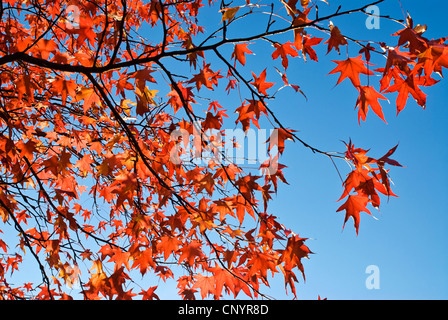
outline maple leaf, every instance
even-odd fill
[[[293,44],[289,41],[283,44],[276,43],[274,44],[275,50],[272,54],[272,59],[274,60],[278,58],[279,57],[281,57],[282,61],[282,65],[285,69],[285,71],[288,67],[288,60],[287,56],[289,55],[292,57],[297,57],[298,53],[293,46]]]
[[[92,163],[94,163],[94,161],[90,156],[86,154],[80,159],[76,162],[75,167],[79,168],[80,172],[84,175],[92,171],[91,166]]]
[[[359,87],[360,85],[359,75],[360,73],[368,75],[372,75],[374,74],[371,70],[367,69],[361,55],[355,58],[349,58],[345,60],[341,61],[332,61],[339,65],[328,74],[334,74],[340,72],[340,76],[337,82],[337,84],[341,83],[344,79],[349,78],[355,87]]]
[[[159,287],[157,286],[152,286],[154,287],[151,287],[147,290],[141,290],[140,295],[142,295],[142,300],[160,300],[159,296],[155,293],[155,290]]]
[[[153,268],[155,267],[155,263],[152,257],[153,253],[152,249],[149,248],[143,251],[139,251],[139,255],[133,255],[133,263],[132,268],[139,266],[141,275],[144,275],[150,267]]]
[[[430,41],[429,44],[429,48],[420,54],[418,56],[418,62],[415,69],[413,71],[414,74],[422,67],[428,80],[433,72],[435,72],[442,75],[442,67],[448,68],[448,45],[441,44],[436,41]]]
[[[174,278],[173,272],[168,267],[164,266],[162,266],[158,265],[154,270],[160,278],[164,281],[166,281],[166,279],[173,278]]]
[[[87,112],[92,106],[97,105],[101,105],[101,101],[94,88],[84,87],[82,87],[79,91],[76,96],[76,101],[79,101],[84,100],[83,107],[84,112]]]
[[[221,295],[224,287],[230,289],[233,293],[236,298],[237,293],[235,289],[235,278],[233,274],[229,271],[220,267],[215,263],[215,267],[209,268],[208,272],[209,270],[213,275],[214,285],[215,287],[213,291],[214,291],[214,298],[218,300]]]
[[[191,109],[190,104],[191,103],[195,103],[194,96],[193,92],[191,87],[186,87],[181,83],[177,83],[176,85],[178,89],[181,93],[180,97],[178,92],[174,86],[172,86],[171,90],[167,95],[167,97],[170,97],[169,102],[173,108],[175,113],[180,109],[184,107],[183,101],[187,102],[188,103],[187,107]]]
[[[358,114],[358,122],[360,123],[361,118],[364,122],[367,115],[369,105],[375,113],[386,123],[382,110],[381,106],[378,101],[378,99],[388,100],[384,96],[379,93],[371,86],[361,86],[358,88],[360,93],[355,106],[359,107]]]
[[[204,257],[204,255],[201,249],[202,243],[196,240],[191,241],[188,245],[184,246],[180,249],[181,253],[180,257],[179,258],[179,263],[180,263],[185,260],[187,261],[190,266],[193,266],[196,258],[200,258]]]
[[[359,52],[360,54],[364,53],[367,62],[371,61],[370,60],[371,56],[370,52],[375,50],[375,49],[369,42],[367,45],[362,48]]]
[[[205,65],[205,61],[202,69],[201,69],[199,74],[194,75],[192,79],[187,82],[190,83],[196,83],[196,87],[198,92],[202,85],[203,85],[208,88],[208,89],[213,90],[213,85],[217,85],[218,83],[218,79],[224,77],[220,75],[220,71],[214,72],[210,69],[210,64]]]
[[[304,244],[307,238],[302,238],[297,235],[293,235],[292,237],[289,237],[286,245],[285,249],[279,251],[281,255],[277,263],[283,267],[281,269],[284,274],[285,278],[285,287],[289,284],[294,295],[295,295],[295,290],[294,281],[298,281],[297,280],[292,270],[297,267],[301,272],[304,280],[305,278],[304,268],[301,259],[308,258],[308,255],[312,253],[310,249]]]
[[[139,115],[143,115],[151,110],[148,106],[152,105],[154,106],[158,104],[154,101],[155,96],[156,98],[156,93],[158,93],[158,90],[151,90],[147,87],[146,86],[142,92],[139,87],[136,87],[135,92],[137,100],[136,107],[136,114]]]
[[[40,55],[42,59],[46,60],[50,59],[49,58],[50,53],[55,53],[57,48],[57,46],[54,40],[46,39],[40,39],[37,43],[37,48],[36,48]]]
[[[67,96],[69,96],[73,98],[76,98],[76,90],[78,87],[78,85],[75,80],[66,80],[59,77],[52,82],[52,86],[55,91],[61,94],[62,102],[62,103],[65,107],[67,100]]]
[[[324,39],[322,38],[312,37],[309,35],[305,35],[303,38],[302,43],[302,47],[303,57],[306,62],[306,56],[307,54],[310,58],[310,59],[317,62],[318,60],[315,50],[311,47],[319,44]]]
[[[217,129],[217,130],[221,129],[222,123],[222,117],[219,113],[215,115],[210,112],[207,112],[206,118],[204,122],[203,121],[203,126],[204,130],[213,129]]]
[[[346,210],[346,213],[344,222],[344,226],[350,217],[352,217],[354,221],[354,225],[356,229],[357,235],[359,231],[360,213],[361,211],[366,213],[371,214],[369,210],[365,207],[369,201],[368,197],[364,195],[349,195],[345,203],[338,208],[337,212],[344,210]]]
[[[124,78],[120,78],[116,83],[116,95],[120,94],[124,100],[125,96],[125,90],[131,90],[134,88],[132,84],[127,81],[129,79],[126,77],[122,77]],[[139,83],[140,84],[136,86],[138,87],[144,87],[144,85]]]
[[[338,27],[333,25],[331,22],[330,27],[331,32],[330,37],[324,44],[328,43],[327,54],[334,48],[338,53],[339,55],[340,51],[339,46],[342,45],[348,45],[346,38],[342,35]]]
[[[263,279],[267,279],[267,272],[269,268],[273,274],[277,272],[275,260],[276,260],[273,255],[263,252],[254,252],[248,262],[250,266],[249,273],[249,277],[256,274],[260,274]]]
[[[277,146],[278,150],[280,154],[284,153],[285,145],[284,141],[286,140],[290,140],[294,141],[294,138],[292,134],[296,130],[280,128],[275,128],[273,132],[266,142],[268,143],[269,142],[268,152],[275,146]]]
[[[347,150],[345,154],[346,158],[352,161],[355,165],[358,170],[362,170],[362,167],[366,167],[370,169],[369,163],[371,163],[375,162],[375,159],[373,159],[367,156],[366,155],[369,150],[365,150],[361,148],[355,148],[354,144],[350,140],[348,144],[345,143],[347,147]]]
[[[205,299],[209,294],[213,294],[215,290],[215,283],[213,275],[208,277],[201,274],[199,274],[195,276],[195,282],[192,288],[193,289],[200,289],[202,299]]]
[[[418,104],[424,108],[425,108],[426,104],[426,95],[417,85],[424,85],[425,83],[424,79],[419,77],[417,78],[410,76],[405,79],[401,78],[394,78],[394,84],[384,91],[386,93],[395,92],[399,92],[396,100],[397,116],[405,107],[410,93]]]
[[[181,241],[176,238],[171,236],[165,235],[165,236],[161,237],[160,241],[157,245],[157,249],[163,252],[165,260],[169,259],[168,258],[172,253],[177,251],[181,242]]]
[[[235,123],[241,122],[243,126],[243,130],[246,131],[250,126],[250,121],[252,121],[259,129],[258,120],[260,117],[261,113],[267,115],[267,109],[261,101],[257,100],[249,100],[247,104],[244,103],[234,111],[239,114],[238,118],[235,121]]]
[[[390,67],[394,66],[398,67],[398,69],[406,74],[410,75],[411,69],[409,68],[409,64],[414,64],[416,63],[412,60],[414,56],[408,53],[399,51],[399,49],[398,48],[388,49],[387,61],[383,72],[383,76],[384,76],[389,73]]]
[[[36,89],[36,85],[28,74],[23,74],[25,75],[19,75],[15,81],[15,85],[18,95],[18,99],[20,100],[25,96],[32,101],[34,101],[34,97],[33,90]]]
[[[386,163],[390,165],[403,167],[402,166],[401,164],[400,164],[395,160],[389,158],[396,150],[398,146],[398,143],[397,145],[390,149],[387,153],[377,160],[377,163],[383,165]]]
[[[130,74],[129,78],[133,78],[135,79],[136,87],[140,89],[140,91],[143,91],[146,85],[146,82],[156,83],[156,81],[152,75],[150,74],[154,72],[155,71],[148,67],[136,71]],[[125,87],[126,87],[126,83],[125,83],[120,86]],[[124,79],[119,79],[123,82]],[[130,89],[132,89],[131,86]]]
[[[364,168],[359,168],[361,169],[354,170],[350,172],[347,176],[346,180],[344,182],[344,191],[338,201],[339,201],[344,198],[350,193],[352,189],[356,189],[361,184],[372,178],[368,175],[369,172],[370,171]]]
[[[0,248],[3,249],[3,250],[6,254],[8,251],[7,249],[8,247],[4,241],[0,239]]]
[[[235,64],[237,60],[239,62],[244,66],[246,61],[245,53],[246,54],[253,54],[253,52],[246,47],[250,44],[246,43],[242,43],[240,44],[236,44],[234,48],[234,50],[231,56],[232,59],[235,58]]]
[[[398,46],[401,46],[408,43],[409,51],[412,53],[420,53],[425,51],[428,46],[427,44],[428,40],[420,35],[422,34],[418,32],[411,27],[407,27],[393,34],[395,36],[399,36]]]
[[[275,83],[266,82],[266,69],[264,69],[260,74],[258,78],[252,71],[253,78],[254,76],[254,81],[249,83],[253,84],[256,87],[258,91],[264,95],[268,95],[267,94],[266,90],[272,87]]]

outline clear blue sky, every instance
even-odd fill
[[[315,254],[305,263],[306,282],[297,285],[298,299],[315,299],[318,295],[332,299],[448,299],[448,256],[446,248],[448,230],[448,213],[446,202],[448,191],[446,163],[447,159],[448,82],[443,80],[435,86],[424,90],[429,95],[425,111],[410,98],[406,107],[397,118],[394,103],[396,95],[387,95],[391,103],[381,102],[388,126],[370,111],[366,122],[358,125],[355,103],[357,97],[356,90],[346,81],[335,87],[338,75],[326,75],[336,65],[329,60],[343,60],[346,50],[339,58],[336,53],[325,56],[325,52],[318,52],[320,64],[309,62],[290,65],[296,72],[289,70],[289,82],[299,84],[309,98],[307,103],[299,96],[293,101],[284,94],[285,100],[276,101],[273,107],[285,125],[300,131],[299,136],[314,146],[326,151],[343,150],[342,140],[352,139],[356,146],[371,149],[370,153],[373,157],[381,156],[399,141],[399,146],[394,156],[405,168],[392,168],[390,173],[395,185],[391,188],[400,198],[383,199],[379,212],[372,210],[378,221],[361,212],[360,236],[356,236],[351,219],[342,231],[344,212],[335,213],[341,203],[335,203],[341,193],[341,182],[329,159],[314,154],[299,144],[288,143],[283,161],[289,168],[285,171],[289,186],[282,185],[270,208],[278,213],[280,220],[303,236],[312,238],[306,243]],[[428,31],[424,34],[428,39],[448,36],[446,24],[447,1],[431,1],[427,6],[420,1],[402,1],[404,10],[408,10],[414,20],[414,24],[428,24]],[[358,15],[358,19],[343,17],[333,21],[344,33],[358,39],[393,39],[387,36],[400,29],[398,24],[381,19],[380,30],[369,30],[364,26],[365,16]],[[365,268],[370,265],[377,265],[380,271],[380,290],[367,290]],[[389,0],[379,6],[381,14],[403,18],[398,0]],[[279,298],[284,295],[284,287],[281,280],[271,287],[273,295]],[[359,6],[360,1],[344,1],[343,9]],[[346,163],[336,163],[342,173],[348,173]]]

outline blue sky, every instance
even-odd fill
[[[336,65],[329,60],[342,60],[347,55],[330,54],[326,56],[324,51],[318,51],[319,63],[291,63],[288,80],[300,85],[308,97],[307,103],[299,95],[294,102],[288,94],[281,97],[271,105],[284,125],[300,131],[298,135],[312,145],[326,151],[343,151],[341,140],[352,139],[356,146],[372,149],[369,154],[380,157],[399,142],[399,146],[393,157],[406,167],[393,167],[390,173],[394,183],[392,190],[400,197],[389,199],[383,198],[380,212],[371,210],[378,220],[362,213],[358,237],[350,219],[342,231],[344,212],[335,213],[341,203],[335,203],[342,191],[340,178],[328,158],[316,155],[298,144],[288,143],[282,162],[287,165],[286,175],[289,185],[281,185],[277,196],[270,206],[281,221],[304,237],[311,237],[306,243],[315,254],[305,263],[306,282],[297,285],[298,299],[315,299],[318,295],[332,299],[448,299],[448,257],[446,249],[448,219],[445,201],[448,192],[446,162],[447,153],[448,83],[443,80],[433,87],[424,90],[428,95],[426,110],[418,106],[413,99],[409,99],[406,107],[397,117],[394,103],[396,95],[386,95],[390,102],[381,102],[387,125],[370,111],[365,122],[359,127],[355,107],[357,92],[347,80],[335,87],[339,75],[327,75]],[[408,10],[415,24],[428,24],[428,30],[424,35],[428,38],[439,38],[447,35],[445,15],[448,5],[445,1],[437,1],[426,7],[419,1],[402,1],[404,10]],[[365,16],[359,15],[348,20],[343,17],[333,21],[343,33],[358,39],[392,39],[391,45],[397,42],[389,34],[401,29],[399,25],[382,19],[379,30],[368,30],[365,26]],[[368,265],[377,265],[380,271],[380,289],[368,290],[364,284],[368,276],[365,272]],[[395,0],[379,4],[381,14],[403,18],[399,3]],[[285,294],[281,279],[271,286],[271,294],[280,299]],[[344,1],[344,8],[359,7],[359,1]],[[349,173],[346,163],[336,163],[342,174]],[[350,57],[356,54],[353,44]]]

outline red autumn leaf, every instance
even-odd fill
[[[419,53],[424,52],[427,48],[427,44],[428,40],[421,36],[421,33],[417,32],[413,29],[411,27],[407,27],[393,34],[395,36],[399,36],[398,46],[401,46],[405,44],[408,44],[409,49],[410,53]]]
[[[215,290],[215,284],[214,277],[212,276],[205,276],[201,274],[199,274],[195,276],[196,280],[192,288],[193,289],[200,289],[200,291],[202,299],[204,299],[210,294],[214,294]]]
[[[236,292],[235,283],[235,278],[231,271],[222,268],[216,265],[215,266],[215,267],[209,269],[208,272],[209,271],[213,274],[213,278],[215,285],[214,293],[214,297],[215,299],[219,299],[221,297],[223,289],[225,288],[231,291],[234,295],[234,297],[236,297],[238,292]]]
[[[263,252],[254,252],[254,253],[248,262],[250,266],[249,271],[249,276],[252,276],[258,274],[264,279],[267,279],[267,274],[268,270],[275,272],[276,270],[274,259],[275,258],[271,255]]]
[[[83,108],[84,112],[87,112],[92,106],[97,105],[101,105],[101,101],[94,88],[82,87],[79,91],[76,96],[76,100],[79,101],[83,100]]]
[[[268,153],[275,146],[277,146],[278,151],[281,155],[284,151],[285,147],[285,140],[289,140],[294,141],[293,133],[296,130],[280,128],[275,128],[275,129],[271,135],[265,143],[269,143],[268,149]]]
[[[360,73],[368,75],[373,75],[374,73],[370,70],[366,68],[365,63],[362,59],[361,55],[355,58],[349,58],[345,60],[341,61],[332,61],[339,65],[328,74],[334,74],[340,72],[340,76],[337,82],[337,84],[341,83],[344,79],[349,78],[354,86],[357,87],[361,85],[359,78]]]
[[[219,11],[223,13],[221,22],[223,22],[229,20],[229,21],[233,19],[238,11],[239,11],[240,7],[228,7],[230,8],[225,8]]]
[[[50,53],[55,53],[57,48],[57,46],[54,40],[46,39],[40,39],[37,43],[37,50],[40,55],[42,59],[46,60],[50,59],[49,58]]]
[[[194,75],[193,78],[187,83],[195,83],[196,85],[197,90],[201,89],[202,84],[203,85],[208,88],[208,89],[213,90],[213,85],[217,86],[218,82],[218,79],[224,77],[220,75],[220,71],[215,72],[210,69],[210,64],[205,65],[205,61],[202,69],[200,70],[199,74]]]
[[[409,66],[415,64],[412,59],[413,57],[414,56],[406,52],[401,52],[398,48],[388,49],[387,61],[383,72],[383,76],[389,74],[391,66],[396,66],[399,70],[405,74],[410,74],[411,70]]]
[[[236,44],[234,48],[234,50],[231,56],[232,59],[235,58],[235,60],[240,62],[244,67],[246,60],[245,54],[253,54],[253,52],[246,47],[250,44],[244,43],[240,43],[242,44]]]
[[[410,76],[405,79],[401,78],[394,78],[394,84],[384,91],[386,93],[395,92],[399,92],[396,100],[397,116],[405,107],[410,93],[419,105],[425,108],[426,104],[426,94],[417,86],[426,84],[425,83],[423,78]]]
[[[266,69],[260,73],[259,77],[257,77],[252,71],[252,73],[254,80],[253,82],[249,82],[254,85],[261,94],[266,95],[268,95],[267,94],[266,90],[272,87],[275,83],[267,82],[266,82]]]
[[[67,100],[67,96],[68,96],[74,99],[76,98],[76,90],[78,87],[78,85],[75,80],[66,80],[59,77],[52,82],[53,91],[54,90],[61,94],[62,102],[63,105],[66,105]]]
[[[338,208],[337,212],[344,210],[346,210],[346,213],[344,222],[344,226],[347,221],[350,217],[354,219],[354,224],[357,234],[359,233],[360,214],[361,211],[366,213],[371,214],[369,210],[366,207],[369,200],[365,195],[349,195],[345,203]]]
[[[442,75],[442,67],[448,68],[448,45],[434,41],[428,42],[429,46],[427,50],[418,55],[418,62],[413,72],[415,73],[419,71],[422,67],[428,80],[432,74],[435,73]]]
[[[380,173],[382,184],[385,187],[387,196],[388,195],[395,195],[391,192],[389,179],[387,171],[384,169],[384,165],[387,164],[395,166],[399,166],[402,167],[402,165],[395,160],[389,158],[396,150],[398,146],[398,143],[396,146],[390,149],[387,153],[377,160],[377,162]]]
[[[310,58],[310,59],[317,62],[318,60],[317,55],[315,51],[312,47],[317,45],[320,44],[323,39],[323,38],[312,37],[309,35],[307,35],[303,37],[302,44],[303,44],[302,49],[304,59],[306,62],[306,56],[307,54]]]
[[[360,54],[364,53],[364,55],[366,59],[367,62],[369,62],[371,57],[371,53],[370,52],[375,50],[375,49],[369,42],[367,45],[362,48],[359,52]]]
[[[177,251],[181,243],[177,238],[171,237],[167,235],[162,237],[157,245],[157,249],[161,252],[163,252],[164,258],[167,259],[172,253]]]
[[[140,272],[142,275],[146,274],[148,268],[153,268],[155,267],[155,263],[153,259],[153,252],[150,248],[145,250],[141,251],[140,250],[138,255],[134,255],[132,268],[139,266]]]
[[[328,42],[327,54],[333,49],[334,49],[339,53],[340,53],[339,48],[340,45],[348,45],[346,38],[342,35],[338,27],[331,24],[330,27],[331,33],[330,38],[324,43],[327,44]]]
[[[369,171],[370,170],[364,169],[366,168],[362,168],[359,170],[354,170],[350,172],[347,176],[346,180],[344,182],[344,191],[340,198],[339,197],[338,201],[344,198],[354,189],[358,188],[360,184],[367,181],[368,180],[372,178],[368,175]]]
[[[155,293],[155,290],[159,287],[157,286],[153,286],[155,287],[151,287],[147,290],[141,290],[142,300],[160,300],[159,296]]]
[[[354,144],[350,140],[348,144],[345,143],[347,147],[347,150],[345,154],[345,157],[354,163],[354,164],[359,171],[362,167],[366,167],[370,170],[369,163],[374,163],[376,159],[372,159],[371,157],[366,156],[366,155],[369,150],[365,150],[361,148],[355,148]]]
[[[355,105],[359,107],[358,114],[358,122],[360,123],[361,118],[365,122],[369,107],[369,105],[372,109],[383,121],[387,123],[384,118],[381,106],[378,101],[378,99],[388,100],[384,96],[379,93],[371,86],[360,86],[359,89],[360,94]]]
[[[400,164],[395,160],[389,158],[396,150],[398,146],[398,143],[396,146],[390,149],[387,153],[377,160],[377,163],[384,165],[384,163],[395,166],[403,166]]]
[[[180,257],[179,258],[179,263],[184,262],[182,261],[186,260],[190,266],[193,266],[196,258],[202,259],[200,258],[204,257],[204,255],[201,249],[202,244],[198,241],[194,240],[192,242],[185,246],[184,246],[180,249],[181,253]]]
[[[297,57],[298,53],[291,42],[287,41],[289,42],[287,42],[283,44],[276,43],[274,44],[275,50],[272,54],[272,59],[276,59],[280,56],[282,61],[282,65],[286,70],[288,67],[288,57],[286,56],[290,55],[292,57]]]

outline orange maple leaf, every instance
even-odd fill
[[[181,253],[180,257],[179,258],[179,263],[180,263],[185,260],[188,261],[189,266],[193,266],[196,258],[200,258],[204,256],[204,255],[201,249],[202,243],[196,240],[192,240],[188,245],[184,246],[180,249]]]
[[[280,128],[276,128],[266,142],[268,143],[269,142],[268,152],[275,146],[277,146],[278,150],[279,153],[282,154],[284,150],[285,146],[284,140],[290,140],[294,141],[294,138],[292,133],[296,130]]]
[[[313,46],[320,44],[320,42],[324,39],[322,38],[312,37],[309,35],[305,35],[303,38],[302,43],[302,47],[303,57],[306,62],[306,55],[309,55],[310,59],[314,61],[318,61],[317,55],[315,51],[312,47]]]
[[[246,43],[241,43],[243,44],[236,44],[233,52],[231,56],[232,59],[235,58],[235,62],[238,61],[244,66],[246,61],[245,53],[246,54],[253,54],[253,52],[246,47],[250,44]]]
[[[369,106],[370,106],[375,113],[386,123],[382,110],[381,106],[377,99],[388,100],[384,96],[379,93],[371,86],[361,86],[358,88],[360,93],[355,106],[359,107],[358,114],[358,122],[360,123],[361,118],[364,122],[365,121]]]
[[[352,217],[354,221],[354,225],[356,229],[357,235],[359,230],[360,214],[361,211],[366,213],[371,214],[369,210],[365,207],[369,201],[368,197],[365,195],[350,195],[344,204],[340,206],[337,210],[337,212],[344,210],[346,210],[346,213],[344,222],[344,226],[348,219]]]
[[[362,59],[362,55],[357,56],[359,57],[353,58],[349,58],[345,60],[341,61],[332,61],[339,65],[328,74],[334,74],[340,72],[340,76],[337,82],[337,84],[341,83],[345,78],[349,78],[355,87],[360,86],[359,74],[362,73],[368,75],[372,75],[374,74],[371,70],[367,69],[363,60]]]
[[[195,284],[193,285],[192,289],[196,289],[196,288],[200,289],[202,299],[206,298],[208,294],[213,294],[215,290],[215,282],[213,276],[206,277],[201,274],[199,274],[195,276],[196,280]]]
[[[57,92],[61,94],[62,103],[65,107],[67,100],[67,96],[69,96],[73,98],[76,98],[76,90],[78,86],[78,85],[75,80],[67,80],[60,78],[62,77],[57,77],[52,83],[52,88]]]
[[[275,83],[266,82],[266,69],[263,70],[258,78],[252,71],[253,78],[254,76],[254,81],[249,83],[254,85],[261,94],[267,95],[267,94],[266,90],[272,87]]]
[[[278,58],[279,57],[281,57],[282,61],[282,65],[286,70],[288,67],[288,60],[287,56],[289,55],[293,57],[297,57],[298,53],[295,49],[293,45],[289,40],[288,42],[287,42],[283,44],[275,43],[274,46],[276,49],[272,54],[272,59],[274,60]]]
[[[417,86],[426,84],[424,78],[410,76],[405,79],[401,78],[394,78],[394,84],[387,89],[384,93],[399,92],[396,100],[397,116],[405,107],[410,93],[412,96],[421,107],[425,108],[426,102],[426,94]]]

